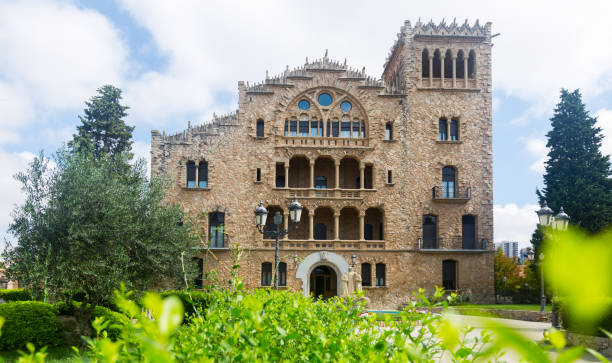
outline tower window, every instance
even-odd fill
[[[442,263],[442,285],[445,290],[457,290],[457,275],[456,271],[457,267],[457,262],[453,260],[444,260]]]
[[[191,161],[187,162],[187,182],[186,184],[187,188],[195,188],[196,186],[196,167],[195,162]]]
[[[476,55],[473,49],[469,52],[468,63],[468,78],[470,79],[474,79],[476,74]]]
[[[433,78],[440,78],[441,76],[441,58],[440,51],[441,50],[437,49],[434,51],[433,64]]]
[[[281,286],[286,286],[287,284],[287,264],[284,262],[280,262],[278,268],[279,266],[278,275],[279,273],[278,280],[278,285]]]
[[[392,140],[393,138],[393,132],[392,125],[391,123],[387,123],[385,126],[385,140]]]
[[[272,263],[268,262],[264,262],[261,266],[261,285],[264,286],[269,286],[271,285],[272,275]]]
[[[207,188],[208,186],[208,163],[205,161],[201,161],[198,167],[198,187],[201,188]]]
[[[422,54],[422,78],[428,78],[429,76],[429,53],[428,49],[423,49]]]
[[[256,128],[256,136],[259,137],[264,137],[264,122],[262,119],[258,119],[257,121]]]
[[[447,141],[448,139],[447,129],[448,129],[447,119],[445,118],[440,118],[439,121],[439,140],[442,141]]]
[[[392,170],[388,170],[387,175],[387,182],[388,184],[392,184],[393,183],[392,178]]]
[[[450,129],[450,139],[451,141],[455,141],[459,140],[459,124],[458,126],[459,121],[457,119],[453,118],[452,120],[451,118]]]
[[[257,168],[256,173],[256,181],[259,182],[261,181],[261,168]]]

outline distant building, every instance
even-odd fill
[[[496,249],[501,247],[505,255],[510,258],[519,258],[518,242],[504,241],[502,242],[496,243]]]

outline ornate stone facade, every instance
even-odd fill
[[[422,286],[430,291],[437,286],[470,291],[474,300],[487,302],[493,300],[493,229],[491,25],[424,24],[405,22],[391,51],[380,80],[326,56],[293,69],[254,85],[239,82],[238,111],[197,127],[189,125],[186,131],[171,136],[152,130],[151,161],[152,175],[170,174],[176,181],[168,197],[170,203],[180,203],[188,214],[199,215],[203,233],[210,242],[210,253],[202,253],[204,270],[216,269],[220,281],[228,281],[233,259],[228,247],[238,244],[246,249],[239,273],[249,289],[270,283],[269,263],[274,261],[274,241],[264,239],[255,226],[253,210],[261,200],[270,212],[267,229],[271,227],[275,211],[283,215],[282,227],[289,227],[287,204],[295,196],[304,207],[300,226],[281,241],[281,285],[308,294],[339,294],[340,277],[352,263],[363,278],[363,287],[374,308],[396,308],[410,299],[414,290]]]

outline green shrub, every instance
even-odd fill
[[[0,304],[0,316],[4,317],[5,321],[1,331],[0,340],[0,350],[11,350],[24,348],[29,341],[37,347],[50,346],[56,346],[62,344],[61,332],[61,328],[56,316],[56,311],[54,305],[33,301],[19,301]]]
[[[72,304],[65,301],[59,301],[53,304],[53,305],[56,311],[57,316],[58,315],[65,315],[74,316],[74,311],[75,307]]]
[[[28,301],[32,300],[32,295],[29,290],[21,289],[0,289],[0,299],[1,299],[7,302],[14,301]]]
[[[169,290],[171,291],[166,291],[160,294],[163,299],[169,296],[176,296],[182,301],[184,308],[185,314],[189,316],[195,314],[196,309],[201,312],[208,306],[207,301],[209,295],[201,291],[191,291],[191,299],[188,293],[184,290]]]
[[[108,326],[105,330],[108,336],[112,340],[116,340],[120,337],[122,329],[129,322],[126,316],[120,313],[113,311],[108,308],[101,306],[96,306],[93,311],[92,320],[97,317],[103,317],[105,321],[109,322]]]

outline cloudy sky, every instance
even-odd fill
[[[113,84],[124,90],[124,103],[131,107],[127,122],[135,126],[135,150],[138,155],[148,157],[151,129],[164,129],[171,133],[185,129],[188,120],[197,123],[207,122],[214,112],[220,114],[237,109],[237,81],[261,82],[267,69],[272,74],[303,64],[305,57],[321,57],[327,48],[331,59],[348,59],[349,65],[358,68],[365,66],[368,74],[380,76],[385,59],[404,20],[465,21],[493,22],[493,33],[501,33],[493,47],[494,117],[495,241],[516,240],[526,245],[535,226],[536,190],[542,183],[543,164],[546,158],[545,135],[560,88],[581,89],[588,108],[598,118],[605,135],[603,151],[612,154],[612,34],[609,27],[612,1],[544,1],[367,1],[222,1],[141,1],[131,0],[69,1],[18,1],[0,0],[0,238],[4,236],[14,204],[22,200],[17,183],[11,178],[41,149],[50,154],[72,136],[86,100],[103,84]]]

